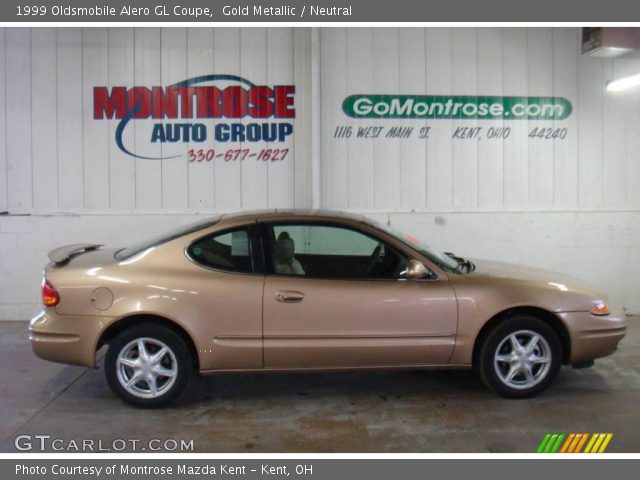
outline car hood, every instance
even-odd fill
[[[568,275],[541,268],[517,265],[503,262],[480,259],[471,259],[477,268],[466,276],[470,278],[492,280],[511,283],[527,284],[527,286],[538,289],[572,293],[589,297],[606,300],[605,296],[594,287],[586,283]]]

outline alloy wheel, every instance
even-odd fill
[[[546,339],[537,332],[529,330],[520,330],[511,333],[500,342],[494,354],[494,367],[499,380],[510,388],[521,390],[529,389],[540,383],[549,373],[552,361],[552,351]]]
[[[152,338],[138,338],[125,345],[120,351],[117,357],[116,364],[117,377],[120,384],[128,393],[139,398],[150,399],[160,397],[172,388],[178,375],[178,364],[174,352],[162,341]]]

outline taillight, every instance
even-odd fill
[[[60,297],[56,289],[43,277],[42,284],[42,301],[43,305],[50,307],[56,306],[60,302]]]

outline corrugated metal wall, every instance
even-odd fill
[[[288,206],[306,207],[311,205],[311,63],[311,43],[309,29],[259,28],[21,29],[4,29],[0,35],[0,83],[0,143],[0,209],[16,213],[104,211],[189,211]],[[556,28],[426,28],[325,28],[320,30],[320,113],[322,207],[384,211],[640,209],[640,190],[635,185],[640,175],[640,93],[611,94],[604,90],[605,80],[640,69],[640,60],[607,60],[579,56],[580,29]],[[92,116],[92,88],[97,85],[166,85],[186,78],[212,72],[234,73],[264,84],[295,83],[297,116],[292,157],[286,162],[214,162],[209,165],[190,165],[183,159],[157,162],[131,158],[119,151],[113,139],[115,122],[95,121]],[[568,119],[551,123],[441,120],[429,121],[401,120],[394,124],[432,126],[430,140],[367,139],[338,140],[332,137],[336,125],[362,125],[364,121],[350,119],[340,110],[343,99],[352,93],[385,93],[566,96],[575,109]],[[510,137],[503,141],[452,141],[451,132],[457,125],[511,127]],[[148,133],[129,128],[124,140],[146,154],[158,154],[161,146],[148,144]],[[565,140],[532,139],[527,135],[535,125],[568,128]]]
[[[117,121],[97,121],[93,119],[93,86],[164,86],[193,77],[217,72],[244,76],[259,85],[296,84],[295,105],[297,118],[309,117],[310,112],[306,111],[310,70],[310,33],[308,29],[272,28],[218,28],[110,28],[60,28],[10,29],[0,30],[0,63],[3,73],[0,78],[0,141],[6,148],[0,149],[0,209],[15,213],[105,211],[194,211],[286,206],[309,203],[307,162],[310,140],[305,122],[299,122],[287,147],[293,152],[284,162],[213,162],[209,164],[188,164],[185,159],[154,161],[133,158],[120,151],[113,140]],[[149,143],[149,133],[133,127],[126,129],[124,144],[136,146],[139,154],[158,155],[162,146]],[[257,143],[255,149],[266,147],[265,143]]]
[[[605,91],[605,81],[630,72],[640,72],[640,60],[614,60],[580,56],[580,29],[562,28],[350,28],[342,29],[321,29],[322,169],[322,199],[326,207],[383,211],[476,211],[640,209],[640,90],[615,94]],[[407,120],[349,119],[340,107],[345,96],[356,93],[454,95],[561,96],[570,100],[574,110],[568,119],[552,122],[516,121]],[[332,135],[337,125],[387,125],[432,126],[431,139],[334,139]],[[505,140],[451,140],[455,126],[510,126],[512,134]],[[551,140],[528,138],[535,126],[567,128],[566,139]]]
[[[493,259],[547,268],[576,276],[611,294],[612,303],[640,313],[638,270],[640,266],[640,89],[614,95],[604,90],[606,80],[640,70],[640,60],[605,60],[580,56],[580,29],[418,28],[250,28],[28,29],[0,29],[0,212],[9,210],[10,215],[0,215],[0,320],[26,319],[38,311],[40,278],[47,251],[60,245],[82,241],[124,246],[194,219],[188,212],[225,211],[247,208],[319,206],[360,211],[419,236],[438,249],[472,257]],[[193,76],[213,73],[242,75],[257,83],[294,83],[296,116],[291,155],[285,162],[216,162],[192,165],[184,159],[149,161],[126,156],[114,143],[115,120],[93,120],[93,86],[167,85]],[[573,113],[565,120],[553,122],[462,120],[354,120],[340,108],[345,97],[356,93],[561,96],[573,103]],[[334,139],[335,126],[398,125],[432,127],[430,139]],[[451,135],[459,125],[511,127],[507,140],[452,140]],[[154,157],[165,147],[150,144],[148,133],[136,121],[125,131],[125,144]],[[568,128],[565,140],[530,139],[528,133],[537,125]],[[70,212],[75,215],[41,215]]]

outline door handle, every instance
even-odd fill
[[[275,296],[276,300],[280,302],[287,303],[295,303],[302,302],[304,295],[302,292],[296,291],[278,291]]]

